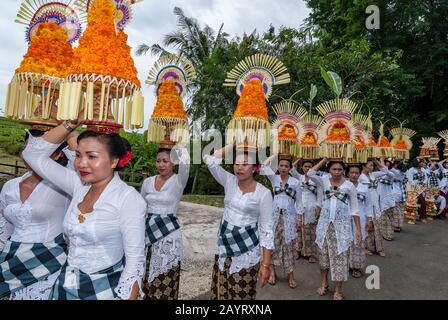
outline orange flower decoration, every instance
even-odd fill
[[[44,74],[50,76],[58,77],[62,78],[67,76],[67,71],[72,63],[73,55],[73,50],[71,46],[68,42],[68,35],[65,29],[52,22],[40,24],[38,31],[33,37],[27,52],[24,57],[19,68],[15,70],[18,73],[26,72]]]
[[[363,138],[360,136],[356,136],[355,141],[354,139],[355,144],[355,148],[357,148],[361,149],[366,148],[366,145]]]
[[[279,133],[278,138],[281,140],[297,140],[297,136],[293,127],[289,125],[284,125]]]
[[[177,88],[174,81],[168,80],[161,84],[159,94],[157,98],[157,102],[152,115],[152,118],[175,118],[186,119],[187,115],[184,109],[182,100],[178,94]]]
[[[117,35],[115,25],[115,2],[110,0],[94,0],[88,12],[88,27],[80,39],[79,45],[75,50],[73,64],[70,70],[69,74],[100,74],[105,76],[110,75],[119,78],[127,80],[139,86],[141,85],[137,76],[137,72],[131,54],[131,49],[127,44],[127,35],[121,31]]]
[[[348,130],[346,126],[342,123],[337,123],[331,127],[330,132],[330,133],[326,139],[326,141],[349,141],[350,139],[350,135]]]
[[[389,141],[385,136],[381,136],[379,140],[378,147],[391,147],[391,145]]]
[[[302,140],[301,144],[304,145],[317,145],[317,141],[313,133],[309,132],[308,133],[307,132]]]
[[[398,141],[397,141],[393,147],[396,149],[403,150],[407,150],[407,146],[405,142],[406,141],[400,140]]]
[[[233,118],[246,117],[253,117],[268,121],[268,112],[264,93],[264,89],[262,84],[259,80],[253,79],[248,82],[243,89],[240,99],[239,98],[238,104],[234,113]]]

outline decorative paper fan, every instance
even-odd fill
[[[445,130],[438,133],[439,136],[444,139],[445,148],[444,149],[443,155],[444,157],[448,157],[448,130]]]
[[[352,113],[358,108],[356,103],[348,99],[336,99],[324,102],[317,106],[317,110],[324,118],[325,122],[321,129],[321,134],[324,138],[321,145],[322,149],[322,156],[332,159],[345,160],[351,157],[352,153],[352,142],[355,137],[355,130],[351,122]]]
[[[323,137],[320,134],[320,128],[323,123],[323,118],[317,115],[307,114],[302,120],[302,124],[304,132],[304,135],[297,149],[297,153],[300,158],[307,160],[312,160],[320,158],[320,147],[319,145]]]
[[[351,123],[354,129],[354,148],[352,154],[352,156],[347,159],[347,163],[356,164],[362,163],[366,163],[368,159],[368,146],[367,148],[369,137],[368,131],[369,116],[357,113],[352,116]]]
[[[275,141],[274,153],[290,156],[295,154],[297,146],[304,136],[304,130],[300,120],[308,113],[305,109],[292,102],[282,102],[274,105],[273,109],[278,118],[272,123],[272,127],[279,136],[274,137]]]
[[[83,30],[83,26],[86,22],[86,17],[85,12],[76,10],[71,6],[72,0],[61,0],[57,1],[49,0],[27,0],[22,3],[16,18],[16,22],[27,26],[25,33],[26,41],[30,44],[33,37],[42,23],[53,22],[67,30],[69,43],[75,43],[80,37]]]
[[[131,21],[133,17],[133,4],[143,1],[144,0],[114,0],[116,7],[116,11],[115,22],[117,29],[123,30]],[[91,5],[94,0],[77,0],[76,5],[77,7],[86,12],[90,9]]]
[[[236,86],[236,92],[240,97],[244,88],[250,81],[255,79],[260,81],[263,86],[265,98],[268,99],[272,92],[272,86],[277,85],[290,83],[290,76],[284,64],[276,58],[272,56],[261,54],[257,54],[247,57],[229,72],[225,81],[224,86]]]
[[[256,54],[246,58],[236,66],[233,70],[228,73],[228,77],[225,81],[224,86],[237,86],[237,93],[240,97],[235,111],[233,117],[228,126],[227,137],[228,142],[236,142],[237,148],[242,146],[250,148],[265,147],[269,144],[269,132],[270,126],[268,120],[268,110],[266,104],[266,99],[272,94],[272,85],[284,84],[289,82],[290,78],[286,68],[283,63],[276,58],[266,55]]]
[[[385,135],[384,130],[384,124],[380,120],[379,135],[376,147],[374,150],[374,156],[377,157],[393,157],[394,155],[394,150],[389,140]]]
[[[157,96],[157,102],[150,120],[148,132],[148,141],[159,142],[165,146],[171,146],[180,141],[187,142],[189,138],[188,127],[188,117],[184,109],[182,98],[186,93],[188,83],[193,80],[196,74],[194,67],[189,60],[173,55],[169,55],[160,58],[155,64],[149,73],[146,83],[156,86],[155,92]]]
[[[155,85],[155,93],[158,97],[160,92],[160,87],[165,81],[170,80],[174,82],[177,88],[179,97],[184,97],[187,91],[187,83],[189,83],[195,78],[196,74],[195,68],[189,60],[175,55],[168,55],[162,57],[158,60],[150,71],[146,83],[149,85]]]
[[[393,137],[391,141],[391,145],[393,146],[395,153],[395,158],[398,160],[409,160],[409,152],[413,145],[411,139],[416,133],[414,130],[400,126],[399,128],[394,128],[389,131]]]
[[[70,73],[61,88],[61,103],[58,109],[58,120],[65,120],[77,119],[81,114],[82,122],[100,128],[108,125],[112,131],[116,131],[119,126],[125,125],[129,128],[140,128],[143,124],[143,114],[144,100],[134,62],[131,55],[131,49],[127,43],[127,36],[123,30],[116,32],[115,17],[115,3],[110,0],[94,0],[88,10],[88,20],[96,23],[89,23],[79,42],[80,43],[74,53],[73,63],[70,69]]]

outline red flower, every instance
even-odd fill
[[[132,152],[129,151],[119,160],[118,165],[119,168],[123,168],[126,167],[131,160],[133,156]]]

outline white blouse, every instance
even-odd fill
[[[296,218],[298,215],[302,215],[302,190],[300,181],[298,179],[289,176],[287,182],[289,188],[293,189],[296,193],[294,199],[289,196],[284,192],[274,195],[273,206],[274,230],[276,230],[279,219],[281,209],[285,210],[285,214],[283,214],[284,228],[284,237],[286,245],[297,238],[296,222]],[[260,173],[266,175],[270,181],[273,189],[281,186],[283,182],[280,175],[274,173],[271,167],[267,165],[263,165]]]
[[[376,171],[368,174],[362,173],[359,178],[359,183],[366,185],[368,188],[369,195],[370,199],[370,204],[372,207],[373,216],[377,219],[381,216],[381,212],[379,200],[379,190],[376,188],[371,187],[371,185],[381,177],[385,175],[386,175],[386,169],[382,167],[381,171]]]
[[[68,265],[89,274],[94,273],[114,265],[125,256],[125,266],[120,278],[118,286],[115,290],[119,298],[129,299],[134,284],[137,281],[141,290],[141,282],[145,268],[145,221],[146,203],[137,191],[122,181],[117,172],[93,206],[93,211],[85,215],[84,224],[77,219],[80,213],[78,205],[84,198],[91,186],[82,182],[76,173],[58,164],[49,158],[58,146],[48,142],[43,139],[30,136],[29,142],[23,153],[24,159],[38,175],[50,181],[72,197],[68,210],[63,223],[63,228],[69,243]]]
[[[380,209],[382,213],[383,212],[395,206],[395,200],[393,194],[393,184],[394,174],[386,168],[384,168],[384,172],[387,174],[378,178],[378,189]],[[381,181],[387,181],[391,184],[384,183]]]
[[[338,187],[338,190],[347,196],[345,203],[334,196],[329,197],[323,196],[322,209],[316,230],[316,242],[320,249],[322,248],[328,230],[328,226],[332,223],[334,227],[337,241],[338,254],[341,254],[349,249],[353,240],[352,220],[352,216],[359,216],[359,212],[357,196],[357,191],[354,185],[350,181],[346,180]],[[307,174],[317,185],[321,187],[324,192],[332,192],[332,186],[330,182],[330,176],[321,177],[317,175],[315,170],[310,169]]]
[[[406,176],[408,181],[407,183],[411,185],[425,185],[425,187],[428,183],[428,179],[426,171],[423,169],[419,169],[412,167],[406,172]],[[421,176],[422,180],[420,180],[416,177]]]
[[[11,241],[26,243],[43,243],[51,241],[63,232],[62,225],[65,213],[70,202],[69,196],[60,190],[48,181],[42,180],[35,188],[23,204],[20,198],[20,183],[33,174],[29,172],[21,177],[16,178],[9,181],[5,184],[0,194],[0,214],[3,214],[7,224],[12,225],[8,228],[11,237]]]
[[[356,186],[358,201],[358,205],[362,235],[362,239],[365,240],[367,236],[367,222],[368,218],[373,218],[373,208],[371,203],[371,199],[369,195],[368,188],[366,185],[360,183]],[[356,236],[356,229],[353,221],[353,226],[354,236]]]
[[[258,182],[254,192],[243,194],[239,187],[237,178],[232,174],[223,169],[220,165],[222,159],[217,158],[209,155],[205,155],[204,160],[208,167],[213,177],[223,186],[225,191],[224,206],[225,206],[223,219],[229,223],[236,226],[242,227],[258,223],[258,228],[260,244],[251,250],[237,257],[232,257],[232,261],[229,272],[233,274],[245,268],[249,268],[259,263],[261,258],[261,250],[260,246],[270,250],[274,250],[274,222],[272,214],[273,206],[273,199],[270,191]],[[225,258],[219,258],[219,262],[220,271],[224,269]]]
[[[190,159],[187,149],[175,150],[179,159],[179,167],[178,174],[173,174],[165,183],[159,192],[155,188],[156,176],[148,177],[143,183],[141,190],[141,194],[146,201],[147,205],[147,213],[162,215],[172,214],[177,217],[178,210],[183,193],[189,177],[189,167]],[[148,277],[148,282],[152,282],[158,276],[167,272],[178,264],[184,257],[184,250],[182,238],[182,234],[180,230],[176,230],[151,246],[151,258]]]
[[[443,161],[439,162],[440,171],[442,175],[442,177],[440,182],[440,186],[443,191],[447,189],[448,189],[448,169],[447,169],[443,166],[445,161],[446,160],[441,160]]]
[[[321,188],[317,186],[315,182],[308,178],[304,175],[300,174],[294,167],[290,172],[292,176],[301,181],[302,189],[303,220],[302,221],[305,225],[309,224],[316,223],[316,207],[321,207],[322,203],[322,192]],[[306,184],[316,187],[316,195],[304,186]]]

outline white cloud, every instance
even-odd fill
[[[145,0],[134,5],[134,19],[126,30],[129,37],[129,42],[139,75],[140,80],[144,83],[148,72],[155,61],[151,56],[136,57],[134,53],[139,44],[144,43],[148,44],[161,43],[165,34],[176,29],[176,18],[173,13],[173,8],[177,6],[182,8],[187,16],[196,18],[202,26],[208,25],[217,31],[224,22],[224,30],[232,36],[250,33],[255,29],[261,32],[267,30],[270,24],[276,27],[284,26],[293,27],[298,27],[308,15],[309,11],[302,0],[161,0],[157,1],[151,0]],[[2,9],[0,13],[0,71],[0,106],[4,107],[7,86],[26,51],[27,46],[24,40],[25,26],[13,22],[20,5],[20,1],[14,0],[2,0]],[[155,104],[153,89],[144,85],[143,90],[145,97],[145,117],[147,122]]]

